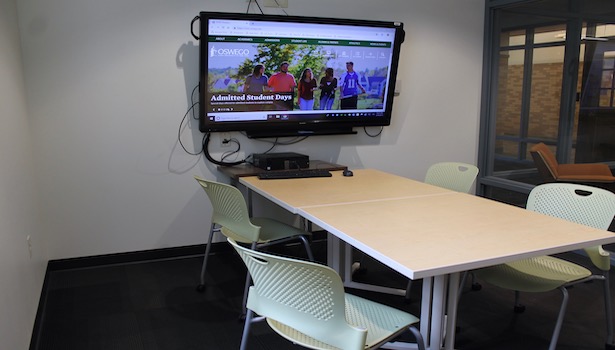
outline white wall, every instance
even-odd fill
[[[25,92],[19,38],[15,0],[0,0],[0,200],[0,316],[0,349],[26,349],[29,343],[47,261],[45,238],[40,226],[34,165],[31,138],[28,123]],[[31,236],[32,254],[30,257],[27,243],[27,236]]]
[[[235,12],[245,12],[246,0],[215,1],[211,0],[116,0],[94,1],[72,0],[20,0],[18,6],[20,32],[22,41],[29,114],[32,130],[45,231],[49,238],[49,255],[54,259],[204,243],[210,216],[210,206],[205,196],[192,178],[193,174],[222,179],[213,166],[201,158],[186,154],[177,143],[177,129],[189,105],[189,93],[197,83],[198,44],[189,33],[189,23],[200,10]],[[289,0],[288,14],[404,21],[406,33],[399,74],[402,84],[401,96],[396,98],[393,125],[385,129],[380,138],[369,138],[361,132],[356,136],[318,137],[276,150],[306,153],[313,158],[337,162],[355,168],[377,168],[421,180],[429,164],[438,161],[451,160],[475,163],[477,149],[484,1],[480,0],[369,0]],[[182,133],[184,142],[195,150],[199,148],[201,137],[193,120]],[[266,150],[269,145],[234,134],[247,154]],[[214,157],[223,150],[214,142]],[[269,13],[281,13],[276,10],[264,9]]]

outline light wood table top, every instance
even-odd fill
[[[615,235],[611,232],[591,228],[480,197],[456,192],[399,176],[372,169],[356,169],[353,177],[343,177],[340,171],[334,171],[332,177],[273,180],[260,180],[256,177],[242,177],[239,181],[252,190],[288,210],[303,217],[408,277],[414,279],[463,271],[497,264],[527,257],[558,253],[595,245],[615,242]]]
[[[615,235],[611,232],[592,228],[480,197],[461,193],[454,193],[446,195],[401,198],[393,200],[353,203],[342,205],[318,206],[300,208],[297,213],[343,240],[412,279],[428,277],[490,266],[523,258],[564,252],[595,245],[615,242]]]
[[[289,179],[261,180],[256,177],[242,177],[238,181],[255,192],[295,214],[299,208],[317,206],[363,202],[367,202],[433,195],[451,194],[455,192],[446,189],[416,181],[403,177],[372,169],[358,169],[353,171],[354,177],[344,177],[341,171],[331,171],[333,177]]]

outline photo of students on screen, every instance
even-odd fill
[[[260,121],[273,119],[296,120],[311,120],[322,116],[323,110],[332,113],[324,118],[355,117],[353,110],[359,113],[364,113],[383,109],[386,91],[386,82],[389,70],[387,48],[367,47],[351,50],[342,45],[316,45],[308,43],[295,44],[281,43],[252,43],[232,41],[215,41],[208,44],[207,94],[203,97],[210,117],[215,123],[234,122],[241,120]]]
[[[262,64],[258,64],[254,66],[253,73],[247,76],[244,85],[243,92],[255,93],[259,93],[264,91],[268,91],[268,77],[264,74],[265,68]]]
[[[337,88],[337,78],[334,77],[334,72],[333,68],[329,67],[325,69],[325,76],[321,78],[319,88],[321,90],[320,97],[320,109],[325,110],[331,110],[335,99],[335,92]]]
[[[339,88],[341,93],[340,100],[340,109],[357,109],[358,95],[366,92],[365,88],[360,84],[361,77],[354,69],[354,64],[351,60],[346,63],[346,72],[341,76],[340,81],[341,84]]]
[[[314,110],[314,92],[317,88],[317,84],[315,79],[313,77],[313,71],[309,68],[303,69],[303,71],[298,84],[298,104],[300,110]]]
[[[273,104],[273,110],[293,110],[294,97],[295,89],[297,85],[294,75],[288,71],[289,63],[285,61],[279,65],[279,71],[271,75],[268,81],[268,87],[270,92],[274,94],[275,98]]]
[[[279,71],[271,76],[268,81],[268,86],[272,92],[294,92],[294,88],[297,86],[294,76],[288,72],[289,62],[282,62],[279,68]]]

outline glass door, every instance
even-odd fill
[[[580,97],[578,120],[578,135],[575,162],[608,162],[615,161],[615,89],[613,76],[615,67],[615,40],[608,36],[592,36],[590,40],[586,41],[583,82]],[[615,25],[599,25],[592,31],[606,35],[615,34]]]
[[[479,147],[479,166],[481,170],[478,189],[479,195],[523,206],[530,190],[536,185],[547,181],[540,176],[528,150],[539,141],[547,144],[561,163],[584,162],[615,162],[615,25],[615,14],[615,2],[568,0],[543,0],[539,1],[501,1],[502,5],[495,1],[489,3],[487,26],[485,72],[481,118],[481,137]],[[609,13],[603,6],[611,8]]]

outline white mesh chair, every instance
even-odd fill
[[[409,329],[416,338],[419,349],[425,349],[423,340],[418,330],[411,325],[419,322],[419,318],[400,310],[345,293],[341,279],[335,271],[326,266],[310,262],[272,255],[242,247],[229,237],[228,242],[238,251],[254,281],[254,285],[250,287],[247,302],[248,309],[240,349],[246,349],[251,324],[264,318],[275,332],[292,342],[311,349],[329,349],[360,350],[377,348]],[[255,313],[262,317],[254,317]]]
[[[522,312],[524,308],[519,302],[519,292],[543,292],[559,289],[563,294],[563,298],[555,327],[552,336],[549,349],[555,349],[562,325],[568,300],[567,287],[591,280],[603,280],[607,334],[606,346],[613,349],[613,324],[609,280],[610,258],[609,253],[603,250],[601,245],[585,249],[589,259],[602,274],[592,275],[591,271],[580,265],[550,256],[544,256],[520,260],[474,271],[477,277],[481,280],[499,287],[515,291],[515,311]],[[527,209],[585,225],[605,230],[609,228],[615,214],[615,194],[607,190],[576,184],[554,183],[537,186],[531,191],[527,203]]]
[[[212,221],[200,275],[200,283],[196,289],[202,292],[205,288],[205,280],[208,258],[214,233],[219,232],[221,226],[228,228],[224,233],[227,237],[231,237],[238,242],[250,244],[254,249],[287,242],[293,240],[298,240],[303,243],[309,260],[314,260],[308,239],[310,233],[287,224],[268,218],[250,218],[245,200],[241,192],[235,187],[195,176],[196,180],[202,187],[211,201],[213,209]],[[246,285],[244,293],[244,304],[250,282],[249,273],[246,278]]]
[[[430,184],[459,192],[465,193],[469,192],[480,170],[476,166],[469,164],[457,162],[442,162],[433,164],[427,171],[424,182]]]

